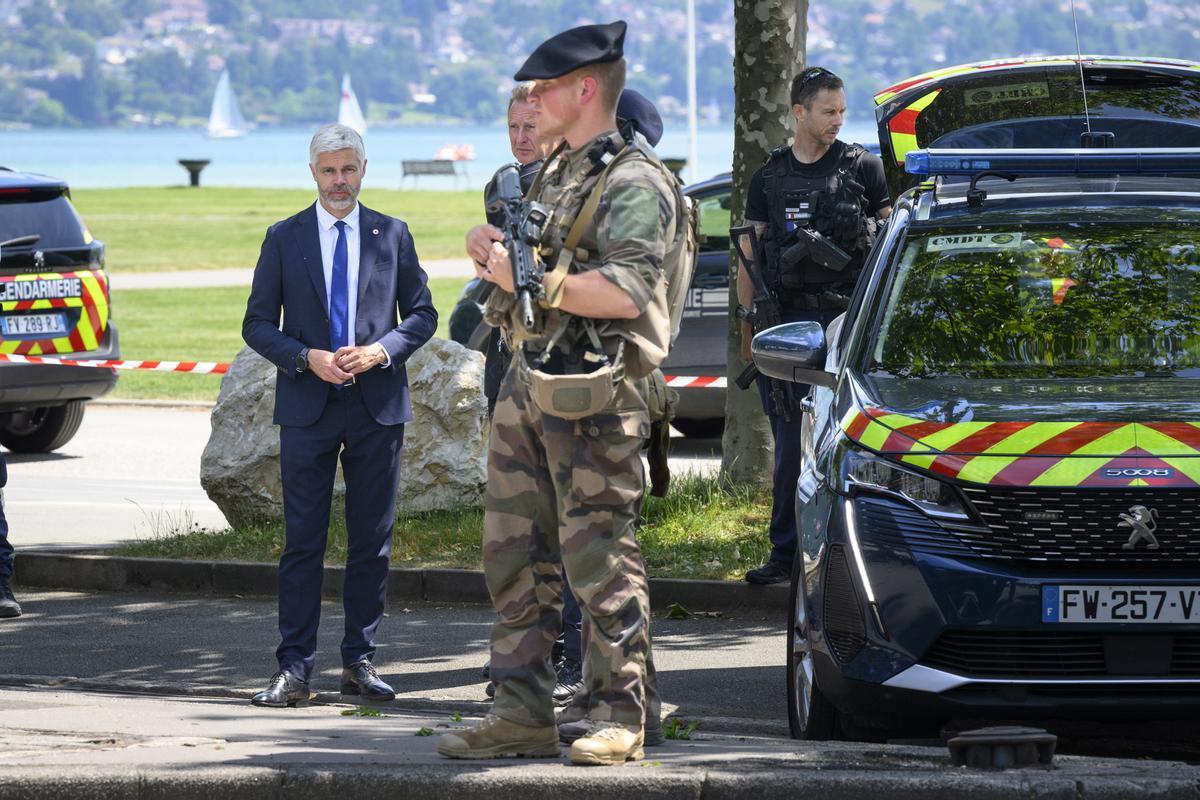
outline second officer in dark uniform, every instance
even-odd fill
[[[790,97],[796,124],[793,144],[775,149],[750,181],[746,205],[745,222],[754,227],[763,244],[760,264],[766,283],[779,300],[784,321],[819,321],[825,326],[845,310],[878,226],[892,211],[881,160],[857,144],[846,144],[837,138],[845,118],[846,100],[842,80],[826,69],[814,66],[794,77]],[[770,529],[772,548],[769,562],[746,573],[747,582],[765,584],[788,581],[797,545],[795,493],[801,462],[799,407],[779,408],[779,396],[772,402],[769,379],[759,376],[759,389],[771,424],[774,441],[773,502]],[[799,232],[813,231],[850,258],[840,265],[808,255],[796,257]],[[738,304],[749,308],[755,291],[743,269],[738,274]],[[748,360],[752,332],[749,323],[743,322],[741,355]],[[791,405],[807,394],[807,387],[797,386],[791,394]]]

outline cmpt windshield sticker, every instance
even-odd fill
[[[1021,233],[1002,233],[980,233],[948,235],[931,237],[926,244],[926,252],[931,253],[953,251],[983,251],[1002,250],[1020,248],[1022,241]]]
[[[967,107],[1008,102],[1044,99],[1049,96],[1048,82],[1039,82],[1016,83],[984,88],[968,88],[964,90],[964,102]]]

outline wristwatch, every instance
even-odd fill
[[[298,354],[295,359],[295,368],[297,372],[305,372],[308,368],[308,356],[310,351],[310,347],[304,347]]]

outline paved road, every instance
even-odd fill
[[[0,675],[36,677],[68,676],[111,686],[247,696],[261,687],[275,669],[273,651],[277,641],[275,600],[252,598],[222,598],[148,594],[91,594],[17,589],[25,616],[0,622]],[[663,697],[684,716],[751,718],[773,733],[785,731],[785,625],[780,614],[679,620],[654,619],[654,646]],[[480,669],[487,655],[489,630],[495,612],[483,606],[393,603],[379,631],[376,665],[405,705],[482,711],[485,698]],[[338,652],[342,617],[340,603],[323,604],[315,690],[336,695],[340,669]]]
[[[0,685],[26,685],[163,695],[180,699],[202,697],[236,698],[237,709],[213,709],[224,721],[243,717],[241,705],[276,669],[272,653],[277,640],[274,601],[260,598],[223,598],[137,593],[116,594],[29,590],[16,587],[26,613],[20,618],[0,621]],[[784,621],[769,615],[728,615],[686,620],[653,619],[655,654],[666,711],[686,719],[704,719],[702,730],[786,737]],[[482,606],[419,603],[393,604],[381,627],[376,663],[383,677],[397,689],[398,700],[386,708],[413,710],[444,721],[454,712],[479,715],[487,710],[479,669],[486,655],[492,611]],[[1059,752],[1103,757],[1172,759],[1200,763],[1200,722],[1175,722],[1154,724],[1043,723],[1060,735]],[[316,678],[312,681],[318,702],[346,702],[336,692],[340,673],[337,648],[341,633],[340,603],[323,603]],[[821,750],[836,752],[839,745],[816,745]],[[17,722],[0,715],[0,728]],[[896,763],[877,765],[878,770],[898,768]],[[0,765],[3,761],[3,736],[0,730]]]
[[[166,408],[147,406],[91,404],[77,436],[58,452],[40,455],[7,454],[11,483],[6,495],[14,545],[48,547],[79,546],[97,547],[198,526],[217,530],[227,526],[226,520],[200,487],[200,456],[211,432],[208,409],[200,408]],[[712,473],[720,466],[720,442],[675,438],[672,470]]]
[[[78,435],[63,448],[51,454],[26,455],[7,453],[10,483],[6,491],[6,509],[12,529],[11,540],[16,547],[103,546],[196,525],[219,529],[227,526],[224,517],[199,486],[200,457],[211,430],[208,411],[131,406],[90,405]]]

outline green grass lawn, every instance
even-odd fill
[[[94,236],[106,243],[108,268],[114,273],[254,267],[266,229],[273,223],[290,216],[315,201],[315,191],[304,189],[264,189],[208,187],[172,187],[164,188],[81,189],[73,191],[72,200]],[[424,259],[465,258],[464,239],[467,229],[483,220],[482,191],[427,191],[364,188],[359,199],[368,207],[405,220],[410,226],[419,256]]]
[[[243,346],[240,329],[250,287],[219,287],[213,288],[178,289],[116,290],[113,297],[114,321],[119,330],[122,355],[126,359],[163,360],[231,361]],[[216,400],[221,376],[123,371],[112,397],[132,399]],[[445,337],[449,315],[465,281],[454,278],[442,278],[429,281],[434,303],[440,315],[437,335]]]
[[[667,498],[646,497],[643,507],[644,524],[638,535],[649,575],[706,579],[740,579],[748,569],[763,563],[770,554],[766,533],[771,501],[768,491],[722,491],[713,479],[687,475],[675,479]],[[477,569],[481,567],[482,512],[477,506],[451,511],[399,516],[394,534],[392,564],[398,567],[441,567]],[[212,532],[200,530],[164,533],[117,549],[121,555],[209,560],[277,561],[284,545],[283,525],[274,524]],[[346,533],[340,522],[334,522],[330,531],[326,561],[332,564],[345,563]]]

